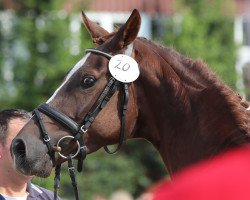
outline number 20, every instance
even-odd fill
[[[117,59],[118,63],[114,68],[117,68],[123,71],[125,71],[129,70],[130,66],[130,64],[128,63],[124,63],[123,65],[122,60],[118,60]],[[122,68],[121,66],[122,64]]]

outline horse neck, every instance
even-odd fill
[[[134,137],[141,137],[150,141],[159,151],[170,173],[173,173],[188,165],[215,154],[223,150],[246,142],[248,137],[246,136],[247,130],[247,119],[246,109],[240,105],[240,99],[235,93],[220,80],[200,61],[194,62],[169,49],[164,49],[141,39],[136,42],[138,48],[136,52],[137,60],[140,60],[141,72],[140,78],[135,85],[135,95],[139,104],[139,113],[137,130]]]

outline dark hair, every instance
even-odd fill
[[[3,110],[0,110],[0,143],[3,145],[5,145],[7,136],[7,132],[9,127],[9,124],[10,120],[18,118],[25,120],[27,120],[31,118],[31,113],[28,112],[28,111],[21,109],[7,109]]]

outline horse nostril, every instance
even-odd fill
[[[12,146],[12,150],[14,155],[18,158],[25,158],[26,156],[26,151],[24,142],[20,139],[16,139],[18,140],[13,141]]]

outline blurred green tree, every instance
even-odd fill
[[[92,44],[88,37],[87,32],[81,29],[80,14],[76,15],[69,15],[62,9],[56,11],[55,8],[59,8],[59,4],[52,0],[40,1],[28,0],[30,1],[19,1],[18,8],[12,15],[11,33],[1,40],[2,51],[5,51],[0,58],[0,63],[2,60],[1,70],[2,80],[9,79],[0,83],[4,90],[1,99],[1,107],[13,107],[17,106],[31,110],[36,106],[47,99],[53,92],[65,75],[68,70],[79,60],[83,53],[84,48],[88,47]],[[6,69],[12,74],[9,78],[3,74]]]
[[[223,0],[213,1],[201,0],[197,1],[191,0],[178,0],[176,6],[178,12],[173,17],[168,19],[167,23],[167,30],[164,42],[169,46],[173,46],[178,51],[193,58],[202,58],[211,68],[217,74],[228,84],[235,89],[236,80],[235,65],[236,48],[233,37],[234,32],[233,21],[234,23],[233,5],[228,2],[226,5]]]

